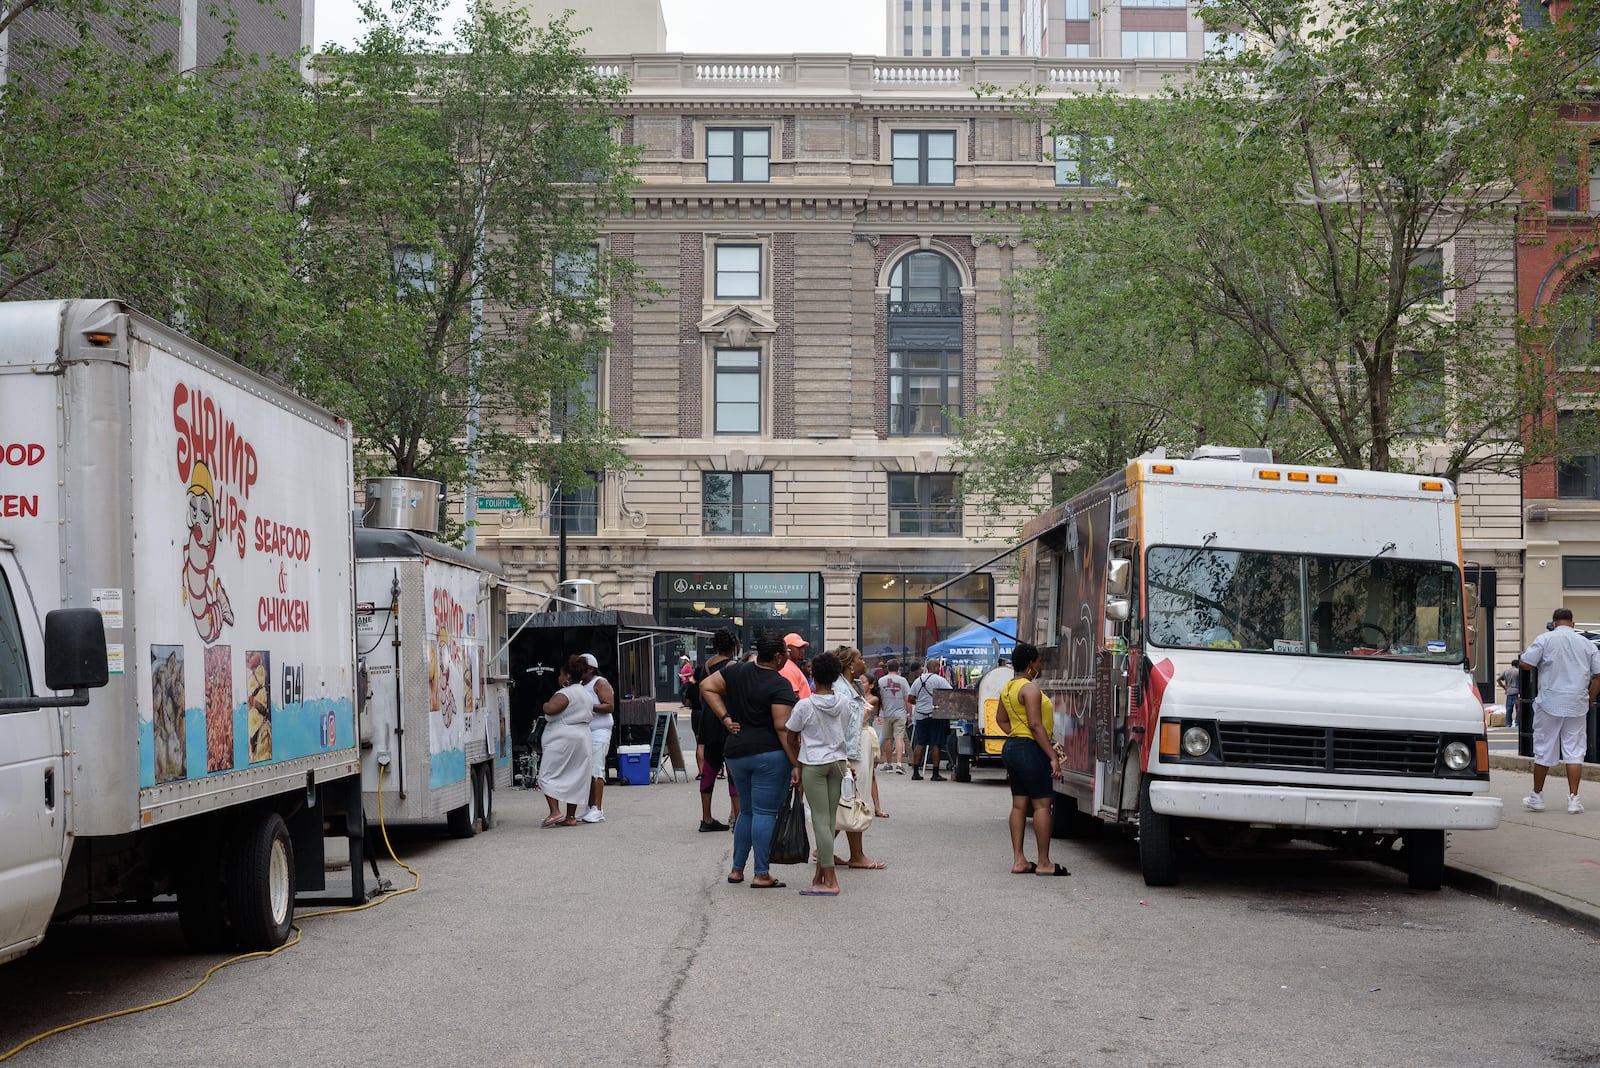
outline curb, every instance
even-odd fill
[[[1481,897],[1520,908],[1549,920],[1577,928],[1595,937],[1600,937],[1600,912],[1570,905],[1528,885],[1509,878],[1446,862],[1444,885]]]
[[[1533,770],[1533,761],[1531,757],[1512,754],[1493,753],[1489,754],[1489,765],[1491,770],[1501,770],[1514,771],[1531,774]],[[1600,764],[1584,763],[1582,777],[1583,781],[1600,782]]]

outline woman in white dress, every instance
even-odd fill
[[[589,724],[593,714],[594,698],[582,683],[584,664],[580,657],[572,656],[561,669],[559,679],[561,687],[542,707],[547,720],[542,738],[543,742],[537,785],[545,795],[550,815],[540,823],[542,827],[575,826],[577,805],[588,801],[591,785],[591,736]],[[558,807],[563,803],[567,806],[564,816]]]

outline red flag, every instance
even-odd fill
[[[930,600],[925,602],[927,606],[927,612],[925,626],[930,633],[932,641],[938,641],[938,621],[933,604]]]

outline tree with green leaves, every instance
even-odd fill
[[[170,20],[141,0],[0,0],[0,31],[10,31],[0,100],[0,299],[118,296],[245,363],[263,363],[285,342],[286,307],[295,299],[294,252],[297,233],[291,195],[303,89],[294,56],[262,58],[245,55],[231,44],[234,21],[226,9],[213,15],[229,27],[222,55],[202,70],[178,71],[173,54],[154,43]]]
[[[1046,116],[1070,171],[1086,176],[1078,207],[1023,221],[1040,263],[1018,278],[1019,303],[1040,329],[1037,351],[1013,354],[965,428],[958,454],[969,466],[972,493],[998,503],[1030,503],[1044,475],[1071,471],[1070,488],[1089,483],[1150,446],[1184,451],[1202,443],[1266,445],[1290,460],[1384,470],[1429,466],[1453,477],[1474,469],[1515,470],[1553,446],[1545,434],[1524,434],[1551,393],[1547,372],[1522,354],[1549,326],[1518,321],[1511,283],[1520,182],[1550,173],[1575,135],[1559,119],[1595,54],[1596,10],[1524,31],[1515,3],[1449,0],[1220,0],[1202,6],[1206,25],[1234,29],[1240,51],[1202,63],[1149,99],[1107,91],[1061,99]]]
[[[369,470],[441,480],[453,488],[473,480],[520,489],[530,476],[575,488],[592,482],[588,472],[627,467],[628,460],[593,396],[595,362],[606,343],[608,300],[635,287],[632,265],[605,254],[597,236],[607,216],[628,208],[632,157],[613,134],[613,117],[626,85],[593,69],[564,19],[534,27],[523,12],[476,2],[450,42],[439,39],[440,0],[396,0],[391,13],[366,0],[360,42],[319,59],[311,139],[303,162],[306,284],[320,315],[290,374],[306,391],[349,418]]]

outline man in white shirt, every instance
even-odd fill
[[[884,770],[903,774],[906,744],[906,700],[909,684],[906,678],[900,674],[898,660],[891,660],[886,663],[887,671],[876,682],[881,702],[879,713],[879,735],[885,761]]]
[[[1567,608],[1557,608],[1553,614],[1551,628],[1532,643],[1515,665],[1539,670],[1533,706],[1534,761],[1533,790],[1522,802],[1524,809],[1537,812],[1546,808],[1542,793],[1548,771],[1558,760],[1565,762],[1569,790],[1568,813],[1583,813],[1579,787],[1587,744],[1586,729],[1588,708],[1600,693],[1600,648],[1573,627],[1573,613]]]
[[[945,746],[949,720],[932,718],[935,691],[953,689],[952,684],[940,673],[941,663],[937,658],[929,658],[924,665],[924,671],[910,683],[907,694],[908,699],[914,702],[911,715],[913,736],[913,780],[920,780],[924,751],[931,750],[932,772],[932,781],[945,781],[940,769],[941,749]]]

